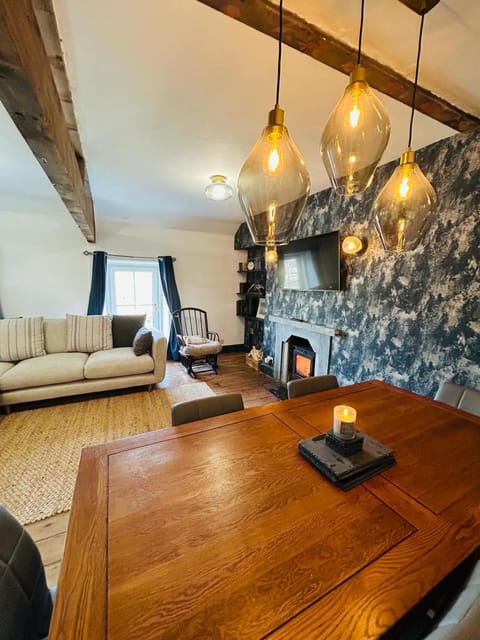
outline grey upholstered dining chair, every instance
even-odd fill
[[[244,407],[243,399],[240,393],[231,393],[177,403],[171,406],[171,417],[173,426],[177,426],[186,423],[232,412],[242,410]]]
[[[339,387],[336,376],[332,375],[321,375],[319,376],[314,376],[292,380],[287,383],[287,391],[288,399]]]
[[[39,551],[27,531],[4,507],[0,505],[0,640],[38,640],[47,638],[53,605],[51,594],[46,583],[45,573]]]
[[[480,561],[478,561],[473,570],[464,587],[460,592],[454,603],[442,617],[435,629],[424,640],[464,640],[478,638],[480,637]]]
[[[456,384],[451,382],[442,382],[436,394],[434,399],[458,408],[475,415],[480,416],[480,392],[479,390]]]

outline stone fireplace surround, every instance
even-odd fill
[[[290,346],[289,339],[293,337],[298,337],[307,340],[316,354],[314,375],[321,375],[328,374],[330,366],[331,342],[333,337],[338,337],[342,335],[341,331],[337,329],[298,320],[284,318],[276,316],[270,316],[269,320],[275,324],[275,338],[274,379],[285,384],[288,382],[288,363]]]

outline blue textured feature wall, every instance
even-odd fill
[[[275,325],[268,320],[270,315],[294,318],[341,329],[346,337],[333,339],[331,372],[337,375],[341,385],[373,378],[381,379],[425,395],[433,395],[442,379],[480,388],[480,132],[466,135],[456,135],[419,150],[415,158],[437,192],[438,203],[434,222],[416,251],[400,254],[387,253],[382,249],[374,229],[371,211],[375,197],[391,174],[397,162],[384,165],[377,170],[373,183],[360,199],[342,198],[329,189],[310,196],[296,230],[296,239],[339,229],[342,236],[354,234],[368,240],[367,250],[359,256],[343,256],[342,260],[347,271],[346,288],[339,292],[299,292],[280,289],[274,268],[267,274],[267,307],[264,336],[264,353],[273,355]],[[246,225],[241,225],[235,239],[235,248],[246,248],[252,245]]]

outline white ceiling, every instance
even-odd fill
[[[266,123],[267,114],[274,104],[277,45],[274,40],[194,0],[54,0],[83,148],[89,173],[97,219],[230,232],[244,219],[236,197],[222,203],[208,201],[202,193],[210,175],[223,172],[234,187],[242,164]],[[476,67],[480,58],[480,3],[469,0],[442,0],[425,19],[420,83],[480,116],[480,89]],[[318,150],[318,142],[327,117],[346,86],[347,77],[294,50],[284,47],[280,104],[286,111],[287,125],[309,168],[313,192],[329,186]],[[367,0],[363,51],[413,79],[419,17],[396,0]],[[51,201],[55,209],[63,205],[4,111],[0,108],[0,133],[3,141],[0,153],[0,196],[6,193],[24,200]],[[356,47],[360,0],[284,0],[284,7],[303,16]],[[399,157],[407,143],[409,108],[387,97],[381,96],[392,122],[392,134],[383,162]],[[427,117],[416,114],[413,145],[416,149],[455,132]]]

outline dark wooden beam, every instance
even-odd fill
[[[293,48],[308,55],[318,61],[348,75],[353,69],[356,59],[356,50],[292,12],[283,9],[283,42]],[[279,6],[267,0],[198,0],[201,2],[257,30],[277,39],[279,23]],[[476,129],[480,126],[480,118],[473,114],[468,113],[422,87],[418,87],[416,97],[416,109],[428,116],[458,131],[464,132]],[[379,91],[411,107],[413,91],[413,83],[397,72],[378,61],[362,54],[362,64],[367,68],[369,84]]]
[[[435,6],[439,3],[440,0],[398,0],[408,7],[420,15],[426,14],[428,12]]]
[[[95,223],[93,205],[88,189],[88,180],[85,172],[83,159],[73,144],[49,60],[31,0],[0,0],[0,99],[28,144],[88,242],[95,242]]]

